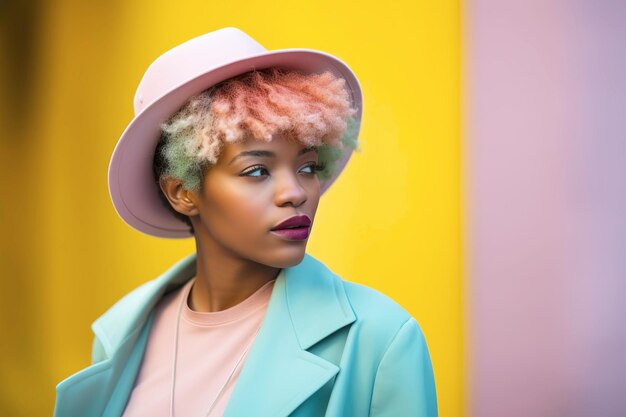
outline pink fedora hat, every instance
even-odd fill
[[[202,35],[185,42],[162,54],[148,67],[136,91],[134,102],[135,116],[122,134],[114,150],[109,164],[108,177],[109,192],[116,211],[127,224],[139,231],[154,236],[166,238],[184,238],[192,236],[186,224],[174,216],[163,204],[159,196],[159,189],[153,178],[152,166],[155,148],[160,137],[160,125],[184,105],[190,97],[222,81],[255,69],[279,67],[313,73],[329,70],[346,80],[354,105],[359,110],[355,115],[360,125],[362,113],[362,94],[358,80],[348,66],[337,58],[323,52],[307,49],[297,49],[267,50],[251,37],[239,29],[228,27]],[[322,194],[326,191],[345,167],[352,153],[350,148],[346,146],[346,151],[338,163],[335,175],[322,183]]]

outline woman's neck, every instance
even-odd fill
[[[206,251],[197,251],[197,267],[195,279],[189,298],[189,306],[192,310],[202,312],[217,312],[235,306],[246,299],[268,282],[276,278],[281,269],[234,257],[223,254],[211,254]]]

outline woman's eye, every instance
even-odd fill
[[[303,166],[303,170],[308,170],[307,174],[308,173],[313,173],[315,172],[315,168],[314,165],[310,164],[312,165],[308,165],[304,167]]]
[[[318,163],[315,163],[308,165],[302,169],[309,169],[309,174],[314,174],[325,169],[325,165],[324,163],[316,164]]]
[[[267,169],[265,167],[259,166],[251,169],[242,173],[243,176],[258,177],[262,176],[260,175],[251,175],[251,174],[262,171],[266,171],[267,173]]]

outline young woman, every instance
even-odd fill
[[[94,323],[93,364],[58,384],[55,416],[308,417],[437,416],[437,406],[433,373],[425,339],[416,320],[397,303],[376,290],[344,280],[304,251],[321,195],[338,176],[356,147],[362,107],[359,83],[345,63],[325,53],[302,49],[267,51],[239,29],[225,28],[190,40],[160,56],[148,69],[135,95],[136,116],[121,137],[109,166],[109,186],[116,210],[129,225],[151,235],[170,238],[195,237],[196,252],[184,258],[159,277],[130,292]]]

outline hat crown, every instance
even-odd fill
[[[226,27],[191,39],[171,49],[158,57],[148,68],[138,86],[134,99],[134,110],[136,116],[158,98],[175,89],[180,85],[213,69],[249,56],[262,53],[267,51],[264,47],[251,37],[239,29],[231,27]]]

